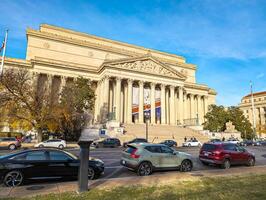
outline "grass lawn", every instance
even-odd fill
[[[266,174],[262,175],[255,175],[237,176],[227,177],[205,178],[200,178],[199,180],[178,182],[180,183],[164,186],[140,187],[141,186],[128,187],[119,187],[111,189],[94,189],[81,195],[75,193],[53,194],[28,198],[24,199],[49,200],[54,200],[58,199],[67,200],[73,200],[78,199],[82,200],[86,199],[93,200],[128,200],[132,199],[137,200],[151,200],[155,199],[166,200],[178,200],[176,199],[187,200],[195,199],[214,200],[222,199],[225,200],[251,200],[255,199],[262,200],[266,200]]]

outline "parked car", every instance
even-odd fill
[[[227,142],[235,144],[239,144],[240,142],[238,139],[234,138],[229,138],[227,141]]]
[[[48,147],[52,147],[62,149],[66,148],[66,142],[65,140],[57,139],[50,139],[52,140],[47,140],[39,143],[35,145],[34,146],[34,147],[39,148]]]
[[[145,176],[149,175],[154,171],[158,170],[173,169],[178,169],[184,172],[191,171],[193,167],[193,164],[191,155],[186,153],[176,151],[169,147],[163,144],[139,143],[140,144],[133,143],[135,144],[129,144],[126,150],[122,153],[122,157],[120,162],[122,166],[134,171],[140,176]]]
[[[121,146],[121,143],[119,139],[115,138],[106,138],[103,140],[94,142],[93,145],[94,146],[97,148],[102,147],[117,147]]]
[[[214,143],[215,142],[223,142],[219,139],[212,139],[209,141]]]
[[[31,150],[26,150],[2,156],[0,156],[0,178],[3,183],[7,186],[12,187],[21,185],[26,180],[33,179],[48,179],[71,178],[77,178],[79,169],[79,159],[75,156],[67,152],[62,150],[52,149],[35,149]],[[97,159],[90,158],[88,165],[88,178],[93,179],[97,178],[103,173],[104,169],[104,164],[101,160]]]
[[[253,146],[266,146],[266,141],[261,139],[259,140],[257,140],[253,142]]]
[[[143,138],[136,138],[128,142],[125,142],[123,145],[123,147],[127,147],[128,144],[137,143],[147,143],[147,140]]]
[[[185,142],[184,142],[182,146],[185,147],[196,147],[196,146],[200,147],[202,145],[198,140],[194,139],[193,140],[189,140]]]
[[[227,169],[232,165],[245,164],[249,166],[254,166],[255,164],[255,156],[254,154],[249,152],[245,149],[244,148],[232,143],[204,143],[201,149],[200,148],[199,158],[201,162],[205,165],[209,164],[213,164],[220,165],[222,168]]]
[[[170,147],[177,146],[177,145],[176,141],[172,140],[166,140],[160,143],[161,144],[165,144],[165,145]]]
[[[240,142],[239,145],[242,146],[249,146],[254,145],[254,144],[253,140],[244,140]]]
[[[0,138],[0,148],[8,149],[10,150],[14,150],[21,147],[21,142],[14,137],[3,137],[5,138]]]

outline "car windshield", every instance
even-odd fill
[[[202,146],[202,150],[207,151],[211,151],[216,149],[218,147],[216,145],[212,144],[205,144]]]

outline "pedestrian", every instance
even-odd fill
[[[188,141],[187,140],[187,137],[185,135],[184,142]]]
[[[224,136],[222,139],[223,143],[225,140]]]

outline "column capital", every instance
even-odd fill
[[[110,75],[106,75],[105,76],[104,75],[102,79],[104,80],[105,79],[110,79],[111,76]]]
[[[151,82],[150,81],[150,86],[154,88],[155,88],[156,84],[157,83]]]
[[[169,89],[175,89],[177,87],[173,85],[168,86],[171,88]]]
[[[130,78],[128,78],[127,81],[129,83],[133,83],[134,79]]]
[[[115,80],[118,81],[122,81],[122,78],[120,77],[115,77]]]

